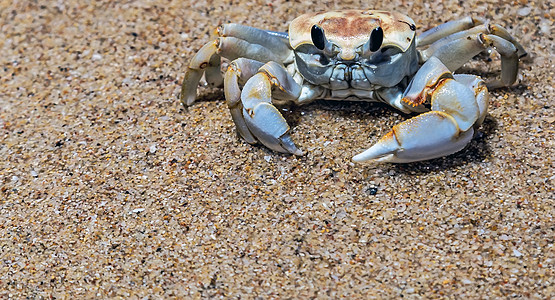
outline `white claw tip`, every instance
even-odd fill
[[[353,162],[360,163],[365,163],[369,164],[373,163],[388,162],[392,161],[394,157],[394,154],[390,154],[376,157],[372,157],[366,154],[368,153],[364,152],[357,155],[355,155],[352,159]]]
[[[374,145],[368,149],[352,158],[353,162],[367,162],[371,163],[384,162],[396,162],[396,153],[401,150],[402,150],[397,140],[393,131],[391,131],[384,136]]]

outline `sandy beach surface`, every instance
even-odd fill
[[[270,299],[293,298],[353,298],[546,299],[555,297],[555,171],[555,80],[555,9],[553,1],[312,1],[23,1],[0,0],[0,298],[31,299],[122,298],[126,299],[195,298]],[[187,110],[177,101],[186,64],[219,24],[231,22],[285,32],[289,22],[301,13],[346,8],[394,9],[415,19],[418,33],[442,23],[469,15],[483,17],[503,26],[523,44],[532,59],[522,63],[517,85],[491,91],[489,113],[479,133],[465,150],[447,157],[413,164],[358,165],[351,162],[351,157],[373,144],[395,124],[409,117],[385,106],[368,103],[318,101],[305,106],[287,106],[280,108],[292,127],[292,137],[307,155],[298,157],[276,153],[261,146],[252,146],[238,138],[221,89],[199,88],[199,101]],[[500,58],[495,54],[470,61],[459,71],[492,78],[499,75]]]

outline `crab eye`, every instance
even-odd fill
[[[316,25],[313,25],[311,29],[311,38],[313,43],[319,50],[323,50],[325,47],[325,38],[324,33],[322,28]]]
[[[369,43],[369,50],[373,52],[375,52],[381,47],[383,40],[384,35],[381,27],[376,27],[371,33]]]

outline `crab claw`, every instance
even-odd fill
[[[282,115],[271,103],[258,103],[251,109],[244,108],[243,113],[244,119],[250,131],[262,144],[271,149],[278,152],[294,154],[295,155],[303,155],[303,152],[296,147],[289,134],[289,127]]]
[[[353,157],[353,161],[358,162],[366,162],[364,161],[379,162],[404,163],[425,160],[439,157],[454,153],[464,148],[473,137],[474,131],[472,127],[465,131],[461,131],[457,123],[453,117],[443,112],[437,111],[432,111],[417,116],[394,126],[391,131],[384,136],[374,145],[365,151]]]
[[[272,96],[291,100],[299,97],[301,90],[300,86],[294,82],[292,78],[281,65],[274,62],[270,62],[260,68],[260,72],[251,77],[245,84],[241,93],[242,111],[242,116],[249,133],[257,140],[267,147],[277,152],[288,153],[296,155],[303,155],[303,152],[296,147],[289,134],[290,127],[279,111],[272,103]],[[239,129],[239,125],[236,119],[235,121]],[[240,129],[240,134],[245,135]],[[244,136],[247,141],[250,140]]]
[[[476,76],[464,75],[445,76],[451,73],[435,72],[435,76],[425,76],[429,66],[435,66],[436,70],[440,70],[442,65],[438,59],[431,59],[421,68],[424,72],[419,71],[406,92],[403,100],[411,104],[412,99],[429,99],[431,103],[431,111],[414,117],[396,125],[374,145],[367,150],[353,157],[354,162],[381,162],[404,163],[436,158],[452,154],[464,148],[474,136],[475,128],[481,124],[487,112],[487,89],[484,82]]]

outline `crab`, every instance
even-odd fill
[[[296,155],[304,155],[291,139],[289,126],[276,106],[291,102],[301,105],[317,99],[384,102],[404,113],[415,115],[396,125],[375,144],[351,159],[356,162],[379,162],[406,163],[442,157],[462,150],[471,140],[486,116],[489,96],[488,89],[513,85],[517,78],[519,59],[527,54],[524,48],[502,27],[473,16],[448,22],[417,35],[415,22],[408,16],[395,12],[371,10],[345,10],[300,15],[290,23],[288,33],[265,30],[232,23],[221,25],[216,30],[218,37],[203,46],[192,59],[185,72],[181,92],[181,101],[187,107],[193,104],[197,96],[197,88],[203,75],[208,85],[216,87],[223,85],[225,98],[238,134],[249,144],[260,143],[274,151]],[[487,82],[475,75],[453,73],[477,54],[494,49],[501,55],[501,77]],[[231,61],[223,77],[221,70],[222,57]]]

